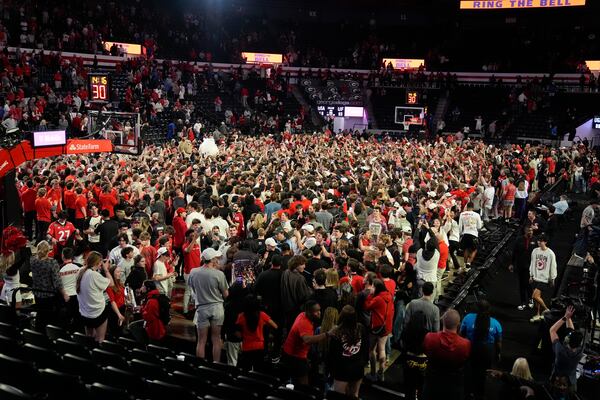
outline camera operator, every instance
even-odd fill
[[[550,337],[554,354],[554,362],[552,376],[568,376],[571,388],[576,392],[576,370],[580,360],[583,356],[583,334],[579,331],[575,330],[572,320],[575,309],[573,306],[569,305],[566,309],[564,316],[555,323],[550,329]],[[562,343],[561,341],[558,332],[566,323],[567,331]]]

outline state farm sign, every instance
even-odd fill
[[[68,141],[66,147],[66,154],[98,153],[99,152],[110,152],[114,149],[110,140],[80,140],[74,139]]]

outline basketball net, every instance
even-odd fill
[[[404,130],[407,131],[409,130],[410,126],[410,121],[404,121],[403,124]]]

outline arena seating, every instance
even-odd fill
[[[255,399],[294,399],[315,400],[323,398],[319,391],[311,387],[286,388],[276,371],[269,375],[256,372],[243,371],[239,368],[219,363],[208,363],[189,354],[183,354],[166,347],[142,344],[126,337],[121,337],[115,341],[107,340],[98,346],[91,338],[76,332],[72,333],[52,325],[46,326],[46,335],[21,326],[28,324],[22,319],[20,325],[16,324],[14,312],[4,305],[0,305],[2,320],[0,324],[0,399],[31,399],[42,393],[47,393],[47,400],[113,399],[164,400],[166,396],[186,400],[223,400],[244,398]],[[344,399],[331,393],[327,398]]]

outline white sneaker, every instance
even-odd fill
[[[520,311],[523,311],[524,310],[526,306],[523,304],[520,305],[516,308]]]
[[[534,303],[532,299],[530,301],[529,299],[528,307],[531,309],[533,309],[534,305]]]
[[[537,315],[533,317],[529,321],[533,323],[541,321],[543,319],[542,315]]]

